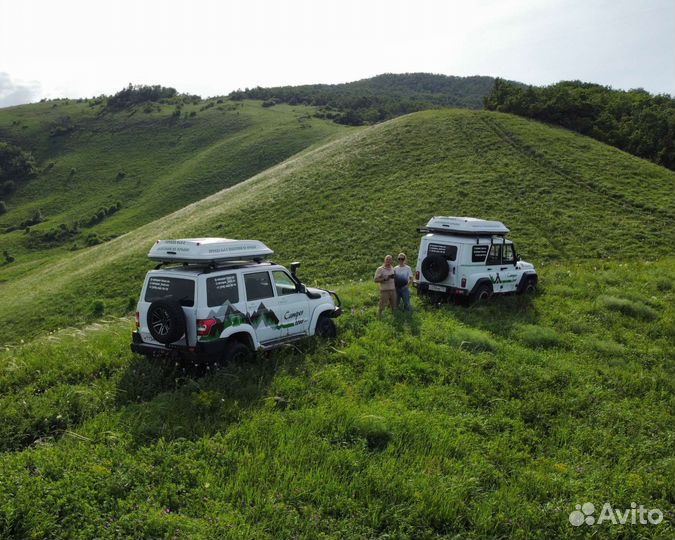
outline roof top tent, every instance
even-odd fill
[[[418,228],[418,232],[425,233],[432,233],[454,235],[481,236],[504,236],[511,231],[500,221],[491,221],[468,217],[435,216],[430,219],[425,227]]]
[[[254,240],[237,240],[222,238],[192,238],[194,239],[158,240],[149,251],[148,258],[161,263],[177,263],[211,265],[239,261],[254,261],[259,262],[273,255],[273,251],[260,241]]]

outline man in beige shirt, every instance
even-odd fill
[[[386,307],[389,306],[393,311],[396,306],[396,294],[394,278],[395,276],[395,272],[393,266],[393,259],[391,255],[386,255],[383,266],[378,267],[375,273],[374,281],[378,283],[380,288],[380,296],[378,316],[381,316]]]

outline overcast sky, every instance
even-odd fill
[[[675,94],[675,0],[414,0],[237,0],[150,1],[138,0],[0,0],[0,106],[36,101],[44,97],[85,97],[116,92],[129,83],[170,85],[181,91],[207,96],[222,95],[243,87],[346,82],[386,72],[430,72],[451,75],[492,75],[539,85],[575,78],[623,89],[641,87],[651,92]]]

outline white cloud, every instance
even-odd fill
[[[0,72],[0,108],[37,101],[41,95],[41,86],[39,82],[35,81],[24,82],[12,80],[9,74],[4,72]]]

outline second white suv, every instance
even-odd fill
[[[504,236],[510,232],[502,222],[465,217],[453,217],[437,216],[430,219],[426,226],[417,230],[425,234],[421,239],[414,282],[419,294],[438,297],[447,296],[478,301],[486,300],[494,294],[515,293],[535,293],[538,281],[538,277],[533,265],[519,259],[513,243]]]
[[[150,356],[167,353],[191,360],[218,358],[235,359],[245,356],[256,350],[270,348],[311,335],[335,337],[336,329],[333,319],[341,314],[340,301],[335,292],[304,286],[296,276],[297,263],[292,263],[290,272],[283,266],[265,261],[273,252],[259,241],[202,238],[158,241],[150,251],[149,257],[161,263],[146,275],[136,313],[136,330],[132,336],[132,351]]]

